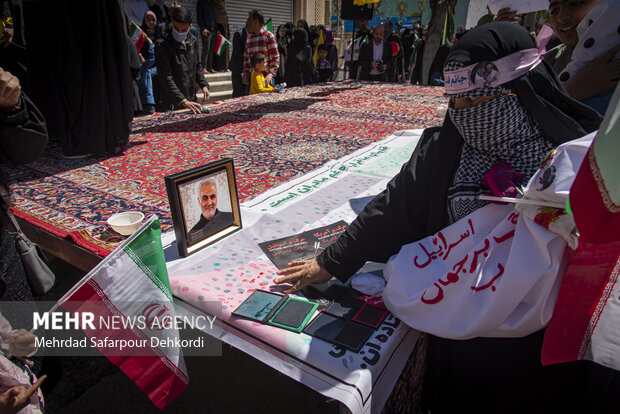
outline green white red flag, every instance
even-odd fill
[[[617,326],[620,319],[620,165],[620,88],[616,88],[598,133],[587,153],[570,190],[569,202],[579,234],[579,244],[566,271],[555,311],[545,335],[542,356],[543,365],[586,359],[620,371],[620,331]]]
[[[133,21],[130,28],[130,32],[129,34],[132,41],[135,45],[139,52],[146,41],[146,35],[138,25],[134,22]]]
[[[268,31],[272,33],[273,33],[273,25],[272,20],[270,17],[263,27]]]
[[[174,319],[174,309],[162,244],[160,223],[154,215],[138,230],[101,262],[68,292],[57,304],[70,312],[96,312],[97,319],[115,317],[127,320],[156,311]],[[181,349],[175,346],[153,346],[153,339],[174,341],[179,339],[178,329],[157,329],[148,326],[124,325],[113,329],[103,328],[99,326],[94,329],[81,328],[89,338],[112,338],[116,340],[136,341],[144,340],[143,346],[138,346],[119,354],[118,349],[98,347],[99,351],[124,372],[152,401],[161,410],[179,395],[188,385],[188,377]]]
[[[225,37],[220,34],[216,40],[214,48],[215,53],[219,56],[221,56],[224,52],[230,43]]]

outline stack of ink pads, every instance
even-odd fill
[[[261,290],[256,290],[231,314],[293,331],[305,333],[309,335],[346,348],[354,352],[358,352],[384,320],[389,312],[384,306],[365,303],[353,289],[340,285],[334,285],[324,290],[313,286],[308,287],[305,292],[308,300],[293,296],[279,294]],[[317,309],[319,314],[310,320]]]

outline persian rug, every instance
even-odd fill
[[[400,130],[422,128],[440,125],[444,119],[437,114],[438,105],[448,103],[443,96],[443,88],[348,81],[290,89],[280,93],[261,94],[228,100],[213,107],[210,114],[166,113],[134,121],[130,144],[120,157],[65,160],[58,149],[50,148],[36,162],[14,169],[2,168],[12,191],[14,215],[60,237],[71,237],[75,243],[101,256],[109,254],[124,238],[107,227],[106,219],[117,212],[131,210],[141,211],[146,215],[158,214],[163,232],[173,229],[164,180],[165,176],[224,158],[233,158],[240,201],[245,201],[267,190],[319,167],[329,160],[344,156]]]

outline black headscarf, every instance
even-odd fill
[[[521,103],[540,125],[546,137],[556,145],[581,137],[597,129],[602,119],[600,115],[585,105],[571,98],[566,92],[551,68],[545,62],[541,63],[526,74],[504,85],[516,93]],[[465,66],[485,61],[493,61],[524,49],[537,48],[537,44],[527,30],[515,24],[506,22],[494,22],[482,26],[468,32],[459,39],[450,51],[446,63],[459,62]]]
[[[308,36],[305,30],[301,28],[293,28],[293,37],[287,49],[287,57],[285,71],[285,79],[288,86],[302,86],[315,82],[316,75],[312,63],[312,49],[308,43]]]
[[[559,82],[554,72],[544,61],[523,76],[501,86],[515,92],[520,103],[539,125],[545,137],[556,146],[568,141],[579,138],[598,129],[602,118],[595,111],[570,97]],[[445,206],[448,195],[448,190],[459,163],[463,139],[449,116],[446,116],[442,127],[426,151],[423,175],[429,174],[425,179],[431,179],[435,184],[429,194],[428,225],[428,234],[432,234],[449,224]],[[525,29],[515,24],[506,22],[494,22],[479,27],[465,34],[452,48],[446,61],[446,67],[453,62],[459,62],[465,66],[485,61],[493,61],[524,49],[537,48],[536,42]]]
[[[298,22],[302,22],[303,26],[304,26],[303,28],[305,31],[307,35],[307,39],[309,37],[310,33],[310,29],[308,24],[306,20],[304,19],[299,19]]]
[[[308,35],[305,29],[299,28],[293,28],[292,33],[293,33],[293,37],[290,42],[289,47],[295,48],[293,50],[298,50],[302,49],[306,46],[308,46]]]
[[[286,34],[284,36],[280,36],[280,28],[284,28],[286,29],[286,25],[280,25],[276,31],[276,38],[278,45],[278,50],[281,56],[286,56],[286,48],[288,41]]]
[[[316,45],[313,43],[315,39],[319,39],[319,33],[315,31],[311,31],[309,34],[308,38],[308,42],[312,49],[316,48]]]

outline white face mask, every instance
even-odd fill
[[[178,42],[180,43],[186,40],[189,32],[181,33],[177,31],[173,28],[172,31],[173,38]]]

